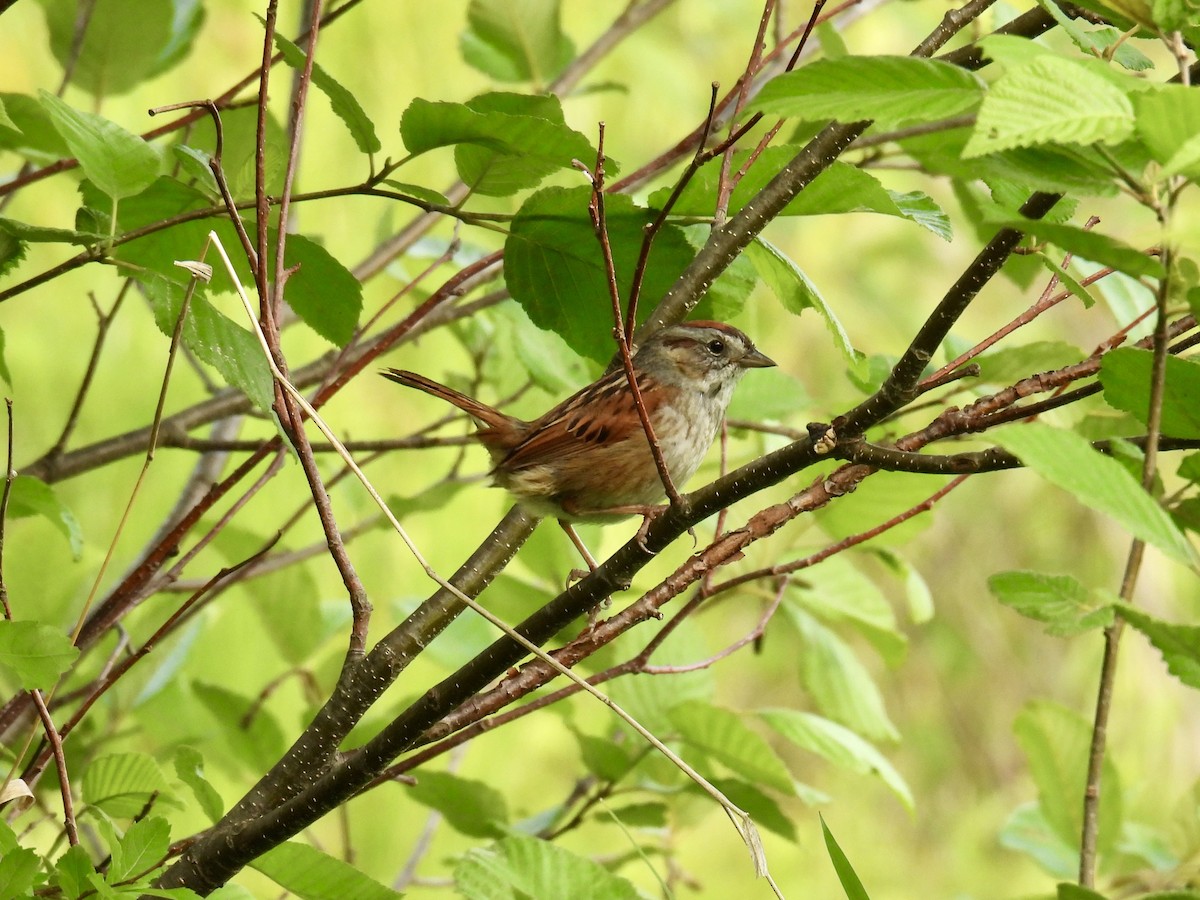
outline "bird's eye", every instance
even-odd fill
[[[714,339],[708,342],[707,347],[708,350],[715,355],[719,355],[723,353],[726,346],[724,341],[720,339]]]

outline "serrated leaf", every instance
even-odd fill
[[[170,827],[166,819],[159,816],[152,816],[134,822],[126,831],[117,847],[113,848],[107,878],[110,883],[118,883],[151,870],[164,860],[170,847]]]
[[[612,873],[593,861],[576,855],[556,845],[532,838],[515,836],[503,839],[488,847],[471,849],[459,861],[454,871],[455,887],[462,896],[470,900],[554,900],[568,897],[572,900],[639,900],[642,896],[632,883]]]
[[[418,802],[441,812],[451,826],[462,834],[481,838],[496,837],[505,834],[509,816],[504,796],[487,783],[447,773],[423,772],[418,775],[417,783],[407,790],[407,795]]]
[[[989,90],[979,110],[973,134],[963,151],[965,159],[1009,149],[1049,143],[1087,145],[1096,143],[1115,144],[1130,137],[1134,126],[1134,111],[1130,99],[1110,81],[1086,67],[1056,56],[1040,56],[1028,64],[1006,72]]]
[[[848,364],[856,365],[861,355],[852,346],[847,332],[812,282],[798,266],[780,250],[761,238],[756,238],[746,249],[746,255],[785,308],[798,315],[805,309],[813,309],[822,317],[836,345]]]
[[[1119,348],[1103,356],[1100,376],[1106,402],[1113,407],[1130,413],[1145,425],[1148,419],[1151,373],[1153,362],[1153,351],[1131,348]],[[1162,401],[1161,433],[1165,436],[1180,438],[1200,438],[1200,364],[1192,360],[1167,355],[1166,361],[1166,377]]]
[[[118,199],[135,195],[149,187],[158,176],[160,161],[159,153],[140,137],[127,131],[104,117],[74,109],[54,95],[44,90],[39,93],[42,105],[89,180],[110,197]]]
[[[519,302],[536,326],[558,333],[577,353],[605,364],[617,350],[612,335],[613,319],[603,258],[586,210],[591,188],[545,188],[527,199],[514,219],[505,246],[505,279],[513,298]],[[641,246],[644,226],[653,219],[650,211],[636,206],[630,197],[615,195],[606,198],[608,231],[617,273],[617,283],[627,292]],[[677,227],[666,226],[655,241],[646,272],[639,309],[643,318],[648,315],[694,256],[690,246]],[[622,305],[629,299],[623,294]]]
[[[175,774],[191,791],[207,817],[214,823],[220,819],[224,812],[224,804],[220,795],[204,775],[204,758],[197,750],[185,746],[177,748],[173,760]]]
[[[51,486],[31,476],[18,476],[14,478],[9,500],[8,514],[15,519],[36,515],[44,517],[68,540],[74,559],[78,560],[82,554],[83,540],[80,523],[71,510],[59,500]]]
[[[168,782],[157,762],[147,754],[130,752],[109,754],[98,758],[88,767],[83,779],[83,798],[89,804],[98,807],[110,816],[120,818],[131,818],[143,810],[152,796],[165,794],[168,789]]]
[[[1084,504],[1113,518],[1133,534],[1185,565],[1195,565],[1195,554],[1187,540],[1163,510],[1119,463],[1099,453],[1083,438],[1073,433],[1035,422],[1001,429],[992,433],[992,439],[1021,460],[1049,482],[1069,492]]]
[[[273,384],[269,367],[256,337],[220,312],[205,299],[198,289],[191,298],[183,333],[184,344],[202,361],[215,368],[230,385],[242,390],[260,410],[270,410],[273,399]],[[141,281],[154,313],[156,324],[165,335],[172,335],[182,305],[184,290],[183,285],[161,278],[149,278]]]
[[[721,763],[751,784],[767,786],[789,795],[795,792],[791,776],[782,760],[761,736],[747,727],[738,714],[700,701],[690,701],[673,708],[669,716],[685,743]]]
[[[848,900],[869,900],[869,896],[845,854],[837,843],[822,815],[820,818],[825,844],[841,885],[846,894]]]
[[[360,283],[345,267],[320,245],[303,235],[293,234],[287,237],[284,254],[286,268],[295,269],[285,285],[285,300],[303,321],[320,335],[338,347],[345,345],[353,335],[362,309],[362,295]]]
[[[400,893],[379,883],[358,869],[311,846],[287,841],[254,860],[250,865],[302,900],[394,900],[401,897]]]
[[[1200,627],[1172,624],[1155,618],[1133,607],[1124,605],[1120,607],[1120,616],[1145,635],[1160,652],[1171,673],[1186,685],[1200,689]]]
[[[468,28],[460,35],[460,48],[465,60],[476,69],[497,80],[514,82],[529,81],[538,86],[544,85],[556,76],[574,57],[574,46],[561,29],[559,0],[472,0],[468,9]]]
[[[936,121],[958,115],[972,109],[983,96],[982,84],[975,75],[949,63],[910,57],[888,56],[867,57],[852,56],[833,60],[820,60],[779,76],[767,83],[750,106],[751,110],[809,121],[839,120],[847,123],[871,118],[879,128],[892,128],[919,123]]]
[[[27,690],[52,688],[61,674],[67,670],[77,657],[79,652],[68,636],[61,631],[39,622],[0,620],[0,666],[12,673],[21,687]]]
[[[504,150],[464,142],[454,148],[455,163],[460,178],[476,193],[491,196],[508,196],[520,190],[535,187],[546,177],[557,170],[573,168],[575,160],[594,160],[595,152],[586,136],[566,126],[558,99],[552,96],[529,96],[499,92],[485,94],[468,101],[467,106],[473,111],[486,117],[505,139],[507,146]],[[619,167],[611,160],[606,163],[607,170],[615,173]]]
[[[1111,606],[1096,603],[1088,590],[1070,575],[1055,576],[1031,571],[1013,571],[992,575],[988,580],[989,589],[1000,602],[1027,617],[1046,624],[1048,633],[1059,636],[1069,636],[1111,624],[1113,612]]]
[[[1030,773],[1038,789],[1039,805],[1046,821],[1060,840],[1077,849],[1082,826],[1082,805],[1091,738],[1091,723],[1069,709],[1047,701],[1036,701],[1026,705],[1018,715],[1014,728],[1017,740],[1028,759]],[[1115,766],[1106,758],[1102,774],[1103,790],[1100,801],[1098,848],[1102,854],[1113,847],[1118,837],[1123,813],[1120,781]]]
[[[379,152],[382,145],[376,133],[374,125],[354,95],[339,82],[322,66],[314,61],[312,68],[312,83],[328,97],[333,112],[341,119],[361,152],[371,154]],[[275,44],[282,54],[285,62],[296,71],[303,71],[307,55],[305,51],[276,31],[274,35]]]
[[[59,887],[68,900],[78,900],[90,888],[89,877],[95,874],[95,868],[91,861],[85,848],[81,845],[75,845],[68,848],[56,861],[52,882]]]
[[[911,812],[914,808],[914,799],[910,789],[902,776],[880,751],[859,735],[844,726],[825,718],[803,711],[787,709],[765,709],[756,711],[758,715],[779,734],[798,746],[818,755],[834,764],[858,773],[877,775]]]

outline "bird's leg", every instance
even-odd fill
[[[581,555],[588,567],[588,571],[573,568],[567,576],[567,586],[596,570],[598,566],[597,562],[570,523],[559,518],[558,523]]]

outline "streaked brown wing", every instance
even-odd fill
[[[570,457],[600,445],[619,443],[643,431],[624,370],[618,370],[566,400],[530,425],[530,436],[511,450],[498,467],[512,471]],[[646,373],[638,373],[637,382],[649,415],[653,418],[655,410],[664,398],[661,391],[650,390],[655,383]]]

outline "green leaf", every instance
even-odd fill
[[[963,153],[968,158],[1009,149],[1050,143],[1079,145],[1116,144],[1131,136],[1134,126],[1134,111],[1130,98],[1111,81],[1090,68],[1061,57],[1042,55],[1029,63],[1006,72],[989,90],[979,110],[973,134]]]
[[[204,813],[214,823],[220,819],[224,812],[224,803],[219,793],[206,778],[204,772],[205,765],[203,756],[193,748],[184,746],[176,749],[173,759],[174,770],[177,776],[192,792]]]
[[[69,637],[59,630],[39,622],[0,620],[0,667],[13,674],[22,689],[48,689],[54,686],[59,676],[69,668],[78,655],[78,649],[74,647]]]
[[[837,347],[849,364],[856,365],[861,355],[851,345],[849,336],[831,308],[805,273],[783,252],[762,238],[756,238],[746,249],[746,255],[785,308],[798,315],[805,309],[813,309],[822,317]]]
[[[345,267],[321,246],[303,235],[288,235],[285,247],[285,266],[295,270],[285,284],[285,299],[301,319],[320,335],[338,347],[345,345],[353,336],[362,308],[361,284]]]
[[[3,228],[5,220],[0,220],[0,277],[4,276],[15,268],[26,256],[27,248],[25,243]]]
[[[455,147],[455,161],[459,177],[476,193],[491,196],[508,196],[520,190],[535,187],[547,176],[558,170],[573,168],[575,159],[594,161],[596,154],[587,138],[566,126],[558,99],[552,96],[528,96],[505,93],[490,93],[474,98],[466,104],[472,111],[484,116],[502,133],[507,145],[503,150],[471,143],[461,143]],[[613,174],[619,167],[611,160],[606,167]]]
[[[328,97],[332,110],[343,122],[361,152],[371,154],[379,152],[382,147],[373,123],[359,103],[356,97],[331,75],[315,60],[312,67],[312,83]],[[286,63],[296,71],[303,71],[307,54],[294,43],[275,30],[274,40]]]
[[[1014,727],[1017,740],[1028,760],[1030,773],[1038,790],[1039,804],[1046,821],[1057,836],[1069,846],[1077,848],[1082,827],[1082,805],[1091,737],[1091,723],[1069,709],[1047,701],[1035,701],[1026,705],[1018,715]],[[1111,760],[1106,759],[1103,766],[1099,821],[1098,848],[1102,855],[1113,848],[1119,835],[1122,817],[1122,793],[1117,771]]]
[[[503,839],[488,847],[471,849],[460,859],[454,873],[456,890],[467,900],[594,900],[639,900],[643,895],[627,880],[615,875],[591,860],[576,855],[556,845],[532,838],[515,836]]]
[[[90,889],[89,877],[95,874],[96,870],[89,857],[86,849],[81,845],[75,845],[68,848],[56,861],[52,880],[69,900],[77,900]]]
[[[1104,355],[1100,376],[1106,402],[1113,407],[1130,413],[1144,424],[1148,421],[1151,373],[1153,365],[1153,352],[1130,347],[1117,349]],[[1181,438],[1200,438],[1200,363],[1174,356],[1167,356],[1164,391],[1162,401],[1161,433],[1166,436]]]
[[[979,367],[979,383],[1005,385],[1014,384],[1036,372],[1048,372],[1080,361],[1086,355],[1077,347],[1063,341],[1033,341],[1021,347],[1012,347],[979,356],[974,360]]]
[[[1057,885],[1056,900],[1106,900],[1104,895],[1092,890],[1076,884],[1063,882]]]
[[[560,0],[472,0],[468,9],[468,28],[460,35],[460,49],[466,62],[490,77],[500,81],[517,82],[528,81],[542,87],[555,77],[574,57],[574,47],[560,27]]]
[[[602,255],[587,213],[590,188],[546,188],[528,197],[513,221],[505,247],[505,278],[510,292],[538,327],[556,332],[579,354],[605,364],[617,350],[612,334],[613,318]],[[652,220],[652,214],[622,194],[606,198],[608,230],[624,307],[642,241],[644,226]],[[643,285],[639,322],[646,318],[693,257],[690,245],[677,228],[669,226],[660,231],[652,250]]]
[[[771,419],[782,419],[798,410],[811,406],[812,401],[799,380],[776,367],[755,373],[756,377],[740,382],[727,411],[727,418],[759,422]]]
[[[67,538],[74,558],[78,560],[82,554],[83,542],[81,526],[72,511],[59,500],[54,491],[49,485],[31,476],[18,475],[13,481],[9,502],[8,515],[14,519],[38,515],[44,517]]]
[[[1038,239],[1051,242],[1083,259],[1109,266],[1130,275],[1162,278],[1166,271],[1157,259],[1122,242],[1108,236],[1074,226],[1023,218],[991,222],[996,227],[1008,227],[1021,231]]]
[[[908,219],[947,240],[952,236],[949,219],[931,198],[919,191],[905,194],[887,190],[874,175],[856,166],[835,161],[811,181],[784,209],[781,214],[806,216],[860,212],[871,212]],[[786,145],[769,148],[758,154],[729,197],[728,211],[736,212],[752,201],[786,164],[804,149],[799,145]],[[715,208],[721,165],[719,158],[707,164],[698,171],[677,199],[670,212],[676,215],[712,216]],[[648,203],[653,208],[664,208],[674,188],[667,186],[652,193]],[[750,162],[750,151],[735,154],[733,166],[739,170]]]
[[[104,755],[93,761],[83,776],[83,798],[88,804],[98,807],[110,816],[120,818],[132,818],[142,811],[152,796],[165,794],[169,787],[166,777],[154,759],[147,754],[130,752]]]
[[[14,900],[20,898],[32,897],[32,891],[34,880],[40,869],[40,857],[32,849],[20,848],[13,851],[6,852],[0,860],[0,900]]]
[[[259,409],[268,411],[273,401],[273,389],[271,373],[258,340],[250,331],[236,324],[210,304],[198,289],[190,300],[183,333],[183,342],[202,361],[216,369],[229,384],[244,392]],[[181,309],[184,293],[183,285],[161,278],[145,278],[141,283],[149,300],[159,329],[166,335],[172,335]]]
[[[670,714],[670,719],[687,745],[718,761],[751,784],[766,786],[789,795],[795,794],[792,778],[785,764],[765,740],[757,733],[748,728],[737,713],[699,701],[689,701],[674,708]]]
[[[191,0],[125,0],[120,4],[101,3],[90,6],[87,11],[86,28],[81,35],[78,31],[81,3],[76,0],[41,0],[49,28],[51,51],[64,69],[70,66],[71,82],[98,97],[124,93],[146,80],[169,69],[186,55],[204,19],[204,4]]]
[[[454,829],[467,836],[481,838],[496,837],[504,834],[509,819],[506,802],[501,794],[487,783],[447,773],[423,772],[418,777],[417,783],[407,790],[407,795],[416,801],[439,811]]]
[[[217,685],[195,682],[192,689],[216,722],[238,764],[252,771],[264,771],[276,762],[283,753],[286,747],[283,731],[268,709],[252,700]]]
[[[289,567],[262,577],[257,581],[261,588],[255,592],[253,607],[258,614],[271,641],[285,660],[293,666],[300,667],[310,662],[313,657],[345,622],[346,608],[344,604],[325,605],[312,571],[301,567]],[[393,506],[397,514],[403,515]]]
[[[0,93],[0,97],[11,126],[0,124],[0,148],[11,150],[35,162],[50,162],[70,155],[70,150],[56,129],[49,115],[36,98],[24,94]]]
[[[136,195],[151,185],[158,176],[160,157],[158,151],[142,139],[101,116],[76,110],[52,94],[43,90],[39,94],[42,105],[89,180],[110,197],[117,199]]]
[[[1110,624],[1114,613],[1110,605],[1097,603],[1086,588],[1070,575],[1056,576],[1030,571],[1012,571],[992,575],[988,580],[989,589],[1000,602],[1023,615],[1046,624],[1047,633],[1059,636],[1070,636]]]
[[[400,893],[379,883],[351,865],[308,845],[286,841],[254,860],[250,865],[302,900],[390,900],[401,897]]]
[[[592,736],[579,732],[574,733],[579,744],[581,759],[588,771],[601,779],[612,782],[619,781],[628,774],[634,763],[627,751],[609,739]]]
[[[766,723],[782,736],[803,749],[816,754],[834,764],[860,774],[873,774],[879,777],[897,796],[910,812],[915,808],[913,795],[903,777],[877,748],[860,736],[844,726],[825,718],[803,711],[788,709],[764,709],[756,712]]]
[[[794,825],[776,801],[757,786],[738,779],[726,778],[713,778],[710,782],[735,805],[750,815],[756,825],[777,834],[794,843],[799,839]],[[708,794],[696,784],[689,782],[686,790],[693,795],[706,798],[711,802]]]
[[[902,661],[906,647],[906,638],[898,629],[893,609],[881,591],[857,563],[845,553],[824,560],[814,572],[814,587],[797,582],[790,595],[792,600],[828,622],[850,622],[868,638],[889,664],[896,665]]]
[[[848,900],[869,900],[869,896],[846,856],[840,848],[822,816],[820,819],[826,847],[842,887],[846,894]]]
[[[1069,492],[1087,506],[1110,516],[1137,537],[1156,547],[1172,558],[1186,565],[1195,564],[1195,554],[1187,540],[1164,511],[1120,464],[1094,450],[1086,440],[1076,434],[1036,422],[1003,428],[991,435],[995,442],[1017,456],[1027,465],[1049,482]]]
[[[897,740],[898,733],[887,715],[880,691],[865,668],[852,651],[834,632],[822,625],[812,616],[792,606],[787,606],[787,610],[796,624],[803,642],[801,656],[801,673],[805,685],[822,712],[872,739]]]
[[[1161,653],[1171,673],[1187,686],[1200,689],[1200,627],[1180,625],[1164,622],[1128,605],[1121,605],[1120,616],[1144,634]]]
[[[117,847],[113,848],[111,862],[106,879],[111,883],[116,883],[145,873],[164,861],[170,846],[170,827],[166,819],[158,816],[153,816],[133,822]]]
[[[1002,846],[1028,855],[1054,877],[1069,877],[1078,871],[1078,836],[1069,841],[1062,840],[1048,822],[1038,803],[1027,803],[1017,808],[1011,815],[999,834],[999,841]]]
[[[443,146],[455,146],[455,158],[460,177],[476,192],[491,196],[506,196],[518,190],[535,186],[546,176],[559,169],[571,169],[573,159],[594,160],[595,152],[587,138],[566,126],[558,98],[542,96],[534,97],[508,93],[489,93],[475,98],[467,103],[430,102],[419,98],[413,101],[402,116],[400,133],[409,152],[415,156]]]
[[[0,231],[20,241],[34,243],[69,243],[80,246],[89,246],[105,239],[107,235],[95,232],[84,232],[68,229],[39,226],[0,217]]]
[[[894,56],[854,57],[830,60],[820,60],[769,81],[749,108],[756,111],[809,121],[838,120],[847,123],[871,118],[881,130],[940,120],[967,112],[977,104],[983,95],[982,83],[976,76],[952,64],[932,60]]]

